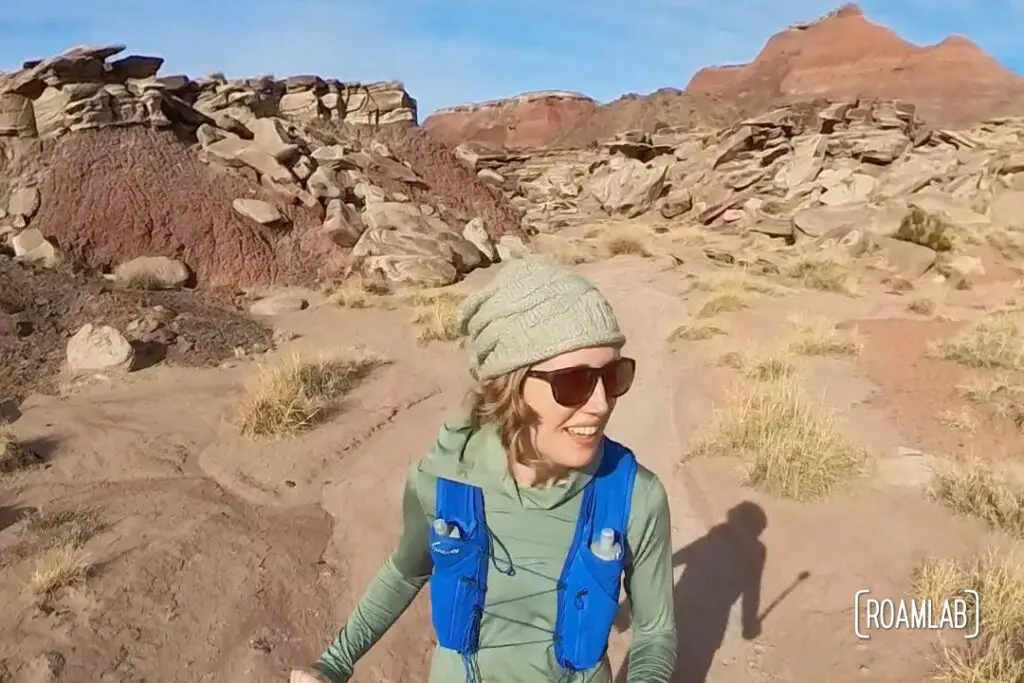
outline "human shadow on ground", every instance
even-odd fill
[[[741,599],[742,637],[751,641],[760,634],[763,614],[759,615],[761,596],[761,582],[767,551],[760,537],[767,525],[767,516],[763,508],[751,501],[745,501],[728,510],[725,521],[713,527],[703,536],[676,552],[673,557],[673,567],[685,566],[683,572],[675,586],[673,598],[678,641],[676,665],[669,683],[705,683],[714,658],[724,639],[732,606]],[[617,627],[620,632],[628,628],[628,609],[621,609]],[[615,678],[615,683],[625,683],[627,679],[628,658]]]

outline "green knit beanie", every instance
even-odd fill
[[[596,346],[622,346],[626,340],[609,303],[593,284],[573,271],[533,258],[511,261],[481,290],[467,298],[460,310],[458,324],[470,354],[470,371],[477,380],[490,379],[571,351]]]

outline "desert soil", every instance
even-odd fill
[[[199,368],[167,363],[27,396],[13,429],[46,463],[5,477],[0,492],[0,681],[283,681],[290,667],[315,659],[347,616],[400,532],[400,498],[406,465],[426,452],[443,418],[458,406],[468,385],[462,352],[454,342],[421,343],[403,304],[347,308],[309,291],[310,307],[273,318],[280,344],[266,353]],[[925,493],[931,455],[957,457],[976,451],[997,459],[1021,443],[1014,429],[996,418],[978,434],[999,434],[999,448],[988,448],[939,416],[964,407],[954,388],[974,371],[928,356],[927,342],[950,337],[960,326],[1018,294],[1013,281],[995,279],[963,292],[925,282],[908,295],[869,282],[858,297],[789,287],[779,295],[748,293],[748,308],[697,318],[715,288],[696,286],[736,272],[705,259],[699,245],[637,224],[653,256],[629,254],[577,266],[606,292],[616,306],[640,369],[634,389],[617,407],[610,430],[661,477],[671,494],[675,548],[689,550],[676,595],[680,638],[676,683],[904,681],[926,679],[937,657],[935,634],[891,632],[861,642],[853,635],[853,595],[862,587],[891,597],[909,596],[912,571],[927,557],[964,558],[999,540],[978,523],[956,516]],[[864,347],[858,356],[795,358],[798,374],[815,403],[837,413],[840,431],[868,453],[875,467],[818,502],[796,502],[749,487],[742,464],[734,458],[693,456],[731,390],[747,381],[741,373],[717,363],[722,353],[768,347],[784,336],[787,315],[816,313],[859,333]],[[363,348],[391,360],[345,397],[326,421],[297,436],[254,440],[239,436],[237,410],[262,365],[292,358],[342,353]],[[427,591],[359,666],[355,681],[366,683],[424,680],[431,644]],[[33,590],[55,538],[80,538],[89,570],[81,581],[41,595]],[[768,522],[759,539],[722,526],[728,511],[747,500]],[[759,588],[761,611],[768,610],[757,638],[742,638],[739,595]],[[672,340],[674,328],[695,321],[719,324],[726,333],[701,341]],[[911,297],[932,297],[939,306],[931,316],[906,310]],[[470,291],[494,274],[493,267],[475,272],[453,290]],[[85,301],[43,291],[55,306],[81,311]],[[614,635],[611,659],[619,670],[629,632]],[[767,552],[761,578],[751,565],[759,540]],[[147,294],[147,305],[174,306],[176,301]],[[31,317],[36,326],[50,325],[45,308]]]

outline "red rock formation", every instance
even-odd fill
[[[692,127],[696,125],[723,125],[781,104],[818,99],[845,99],[859,97],[905,100],[916,104],[919,115],[935,125],[950,126],[965,125],[986,117],[1024,112],[1024,79],[1004,68],[968,39],[955,36],[927,48],[913,45],[888,28],[870,22],[856,4],[847,4],[817,21],[791,27],[773,36],[751,64],[704,68],[693,77],[685,91],[666,89],[644,96],[628,95],[603,106],[582,95],[559,93],[529,94],[491,102],[450,108],[429,116],[422,125],[449,146],[469,141],[483,146],[512,148],[581,147],[631,128],[651,132],[662,127]]]
[[[982,118],[1020,109],[1024,99],[1024,79],[1006,69],[969,40],[958,36],[950,37],[933,46],[919,47],[905,40],[891,30],[868,20],[858,5],[848,4],[813,23],[793,26],[771,37],[751,64],[704,68],[688,83],[687,92],[716,96],[733,103],[747,115],[782,103],[819,98],[841,99],[850,97],[897,98],[915,103],[922,118],[934,124],[949,126],[967,124]]]
[[[452,146],[468,141],[491,148],[533,148],[546,146],[553,139],[562,135],[582,119],[592,114],[600,105],[594,100],[578,93],[560,92],[534,92],[503,99],[442,109],[429,116],[422,124],[434,137]]]

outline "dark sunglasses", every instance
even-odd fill
[[[634,379],[636,363],[633,358],[621,357],[601,367],[577,366],[549,371],[531,370],[527,372],[527,376],[543,380],[549,384],[555,401],[565,407],[577,407],[586,404],[596,387],[598,380],[603,382],[605,393],[608,398],[618,398],[628,392]]]

